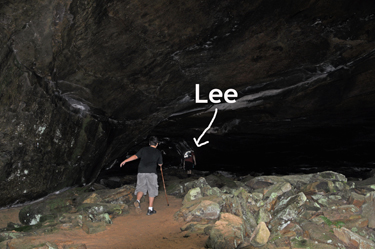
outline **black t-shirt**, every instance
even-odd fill
[[[156,170],[156,166],[163,163],[162,159],[162,155],[160,151],[157,149],[150,146],[149,147],[145,147],[139,150],[135,155],[139,158],[140,158],[140,162],[138,168],[138,173],[157,173]]]

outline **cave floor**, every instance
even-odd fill
[[[96,249],[109,248],[113,249],[134,248],[164,248],[189,249],[204,248],[208,236],[195,234],[187,235],[186,232],[181,232],[180,228],[186,223],[175,220],[174,215],[182,206],[182,200],[172,196],[168,196],[169,207],[167,203],[164,193],[160,193],[154,203],[154,207],[157,212],[155,215],[147,216],[146,214],[148,202],[148,197],[142,204],[142,214],[135,213],[134,207],[130,207],[130,213],[113,219],[113,224],[107,227],[105,231],[94,234],[86,234],[82,229],[66,230],[60,230],[52,234],[47,234],[40,236],[34,236],[11,240],[9,246],[13,246],[17,248],[21,245],[36,245],[47,242],[51,242],[62,248],[64,245],[79,244],[85,244],[88,249]],[[0,227],[5,227],[8,222],[19,223],[18,216],[19,208],[14,208],[0,210],[0,217],[8,217],[0,220]]]

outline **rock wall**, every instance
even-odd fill
[[[89,182],[101,169],[101,159],[100,154],[103,150],[102,143],[106,144],[107,136],[102,123],[94,119],[90,115],[74,114],[61,103],[57,97],[50,92],[53,82],[24,69],[14,54],[10,54],[4,64],[1,75],[0,124],[0,191],[1,195],[0,206],[17,202],[21,202],[44,195],[57,190],[77,184]]]

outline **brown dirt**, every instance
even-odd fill
[[[199,249],[204,248],[207,239],[207,235],[190,234],[189,237],[186,232],[181,232],[180,229],[186,222],[176,221],[173,216],[182,207],[182,200],[168,195],[169,206],[168,207],[164,193],[155,199],[154,207],[157,213],[150,216],[146,215],[148,202],[148,198],[142,204],[142,214],[136,214],[132,205],[130,208],[130,214],[115,218],[112,225],[107,226],[105,231],[95,234],[86,234],[82,229],[66,230],[61,230],[56,233],[18,239],[14,239],[8,244],[17,248],[22,244],[32,244],[36,245],[45,242],[52,242],[56,244],[61,248],[65,245],[74,244],[85,244],[88,249],[100,249],[105,248],[118,249],[129,248],[133,249],[152,248]],[[0,210],[0,227],[5,227],[8,221],[19,223],[18,218],[18,213],[20,208]]]
[[[0,211],[0,228],[8,227],[7,226],[7,224],[10,222],[16,223],[20,223],[18,217],[19,212],[21,208],[22,207],[16,207],[18,208],[14,208],[2,209]]]

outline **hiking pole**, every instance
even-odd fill
[[[167,194],[165,186],[164,177],[163,176],[162,167],[160,167],[162,179],[165,192],[165,193],[167,204],[169,207],[169,203],[167,198]]]

